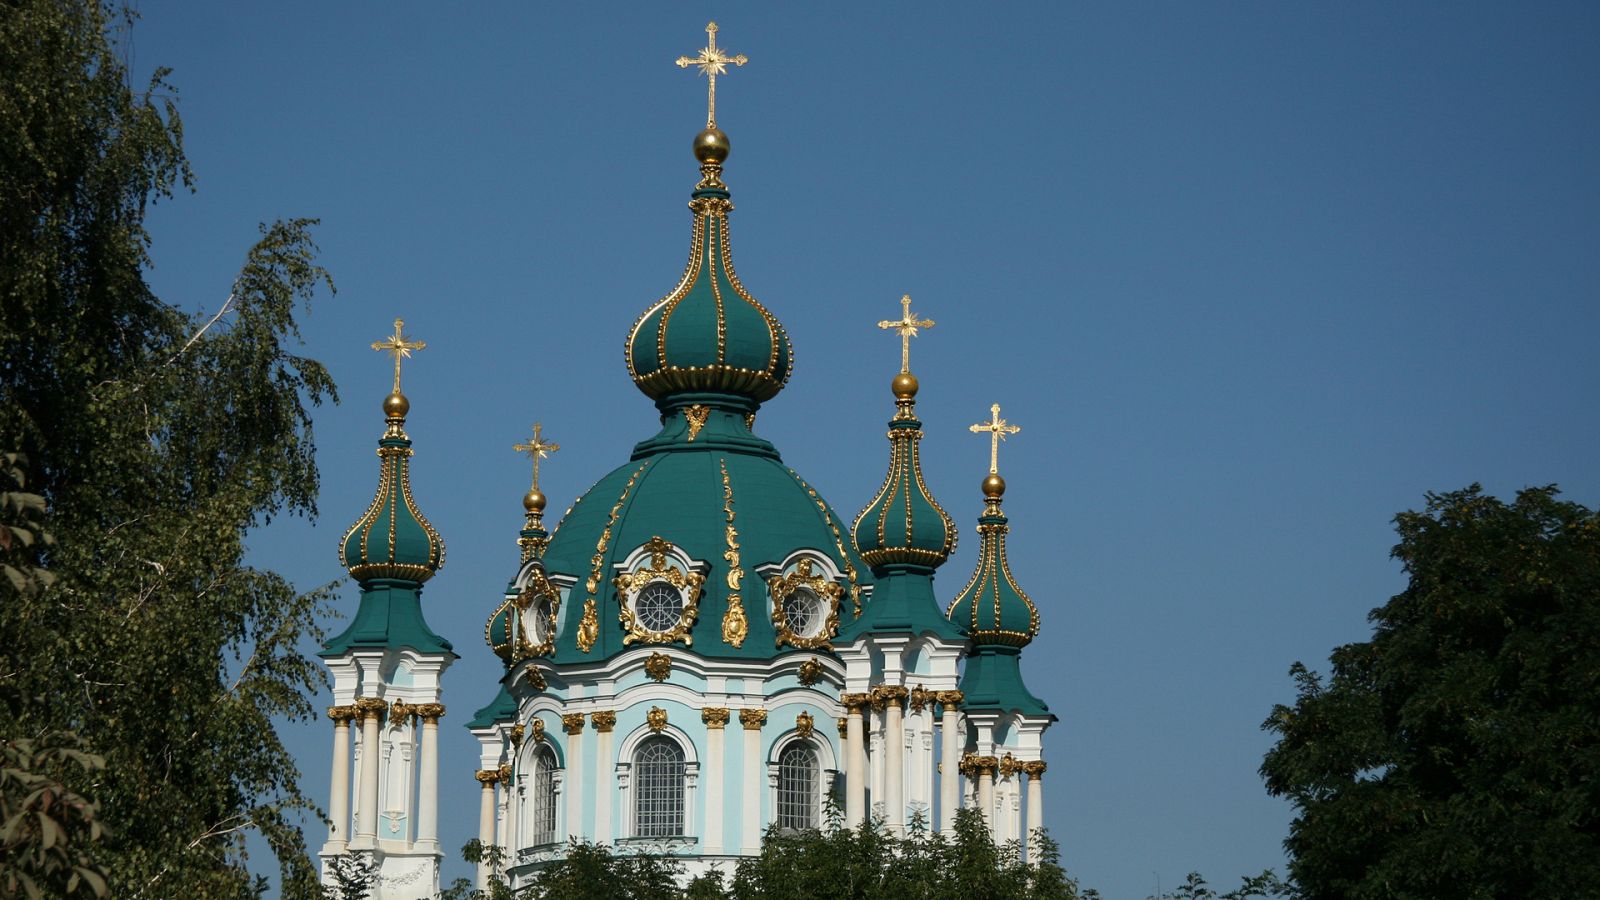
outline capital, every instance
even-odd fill
[[[389,712],[390,720],[398,722],[408,719],[416,713],[416,707],[407,703],[402,699],[396,699],[390,705]]]
[[[515,747],[519,747],[523,741],[526,731],[525,726],[521,724],[517,724],[510,729],[509,735],[512,742]]]
[[[840,701],[850,712],[859,713],[863,711],[865,706],[870,702],[870,695],[867,693],[844,693],[840,695]]]
[[[497,772],[499,780],[503,783],[509,783],[511,781],[512,767],[510,763],[502,763],[499,767]]]
[[[920,683],[910,691],[910,707],[913,712],[921,712],[927,705],[935,699],[935,692],[926,690]]]
[[[500,780],[500,771],[497,769],[485,769],[476,771],[474,777],[486,788],[490,788]]]
[[[944,691],[938,691],[935,695],[936,701],[943,707],[945,712],[953,712],[964,700],[964,695],[962,691],[958,690],[946,690]]]
[[[1018,767],[1033,780],[1037,781],[1041,780],[1047,768],[1047,764],[1041,760],[1035,760],[1021,762]]]
[[[745,730],[754,731],[759,731],[765,723],[767,718],[767,711],[763,709],[740,709],[739,714],[740,722]]]
[[[337,724],[342,724],[347,723],[357,716],[357,711],[354,705],[346,705],[342,706],[331,706],[327,708],[327,716]]]
[[[375,697],[357,698],[354,704],[357,719],[364,722],[369,717],[379,721],[390,706],[384,700]]]
[[[616,715],[615,711],[596,711],[591,714],[591,721],[594,729],[600,733],[609,733],[613,731],[616,721]]]
[[[584,727],[585,717],[582,713],[562,714],[563,731],[568,735],[576,735],[581,733]]]
[[[430,723],[435,724],[445,713],[445,705],[437,703],[429,703],[427,704],[413,705],[411,708],[414,713],[422,718],[425,724]]]
[[[730,712],[728,708],[722,707],[708,707],[702,709],[702,721],[709,729],[718,730],[724,729],[730,720]]]
[[[1020,762],[1010,753],[1006,753],[1000,760],[998,769],[1000,777],[1005,778],[1017,773],[1021,768]]]

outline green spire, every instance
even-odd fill
[[[733,408],[749,413],[783,389],[792,370],[792,348],[782,324],[758,301],[746,291],[735,273],[731,259],[728,213],[734,208],[719,175],[729,147],[726,135],[713,127],[701,133],[694,145],[704,175],[688,204],[695,217],[691,250],[686,270],[675,289],[643,312],[628,335],[625,360],[636,385],[664,411],[695,403]]]
[[[347,630],[326,642],[322,656],[335,656],[354,647],[410,647],[423,652],[451,652],[451,644],[431,630],[423,618],[420,606],[421,587],[444,565],[445,542],[416,506],[412,497],[409,478],[409,462],[413,452],[411,442],[403,427],[411,404],[400,391],[400,360],[426,345],[404,339],[401,320],[396,319],[394,335],[372,347],[395,355],[395,386],[383,403],[387,426],[379,442],[380,474],[378,489],[366,512],[351,526],[340,542],[340,560],[360,586],[361,598],[356,615]]]

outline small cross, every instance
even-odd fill
[[[545,442],[542,438],[542,424],[536,422],[533,426],[533,440],[528,443],[518,443],[512,448],[516,451],[527,454],[533,461],[532,489],[537,490],[539,483],[539,464],[540,460],[559,450],[561,445],[550,442]]]
[[[930,319],[918,320],[911,311],[911,297],[907,294],[900,300],[904,312],[900,320],[885,320],[878,323],[878,328],[888,330],[893,329],[897,331],[902,340],[902,374],[909,373],[909,340],[918,334],[919,328],[933,327],[936,323]]]
[[[736,66],[742,66],[749,61],[743,54],[729,56],[716,46],[716,35],[718,28],[715,22],[710,22],[705,29],[708,35],[707,47],[701,49],[696,57],[682,56],[676,60],[677,66],[685,69],[691,66],[698,66],[700,73],[708,76],[708,107],[707,130],[716,128],[715,111],[715,89],[717,76],[727,74],[727,64],[731,63]]]
[[[1009,434],[1015,434],[1021,430],[1019,426],[1011,425],[999,416],[1001,406],[997,403],[991,407],[991,421],[968,426],[971,432],[980,434],[988,431],[991,437],[991,458],[989,471],[991,475],[997,474],[998,444]]]
[[[393,393],[400,394],[401,382],[401,358],[410,359],[412,350],[423,350],[427,343],[420,341],[407,341],[402,331],[403,319],[397,318],[394,322],[394,334],[371,344],[373,350],[390,353],[394,358],[394,380]]]

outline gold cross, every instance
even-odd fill
[[[708,107],[707,130],[716,128],[715,113],[715,89],[717,76],[727,74],[727,64],[731,63],[741,67],[749,61],[743,54],[729,56],[716,46],[716,35],[718,28],[715,22],[709,22],[705,29],[708,35],[707,47],[701,49],[696,57],[682,56],[676,60],[677,67],[686,68],[698,65],[700,73],[708,76]]]
[[[394,334],[371,344],[372,349],[389,353],[393,356],[395,367],[393,393],[400,394],[401,382],[401,358],[410,359],[412,350],[423,350],[427,344],[422,341],[408,341],[402,333],[403,319],[397,318],[394,322]]]
[[[528,443],[518,443],[512,448],[516,451],[526,453],[533,460],[532,489],[537,490],[539,485],[539,464],[540,460],[559,450],[561,445],[550,442],[545,442],[542,438],[542,424],[536,422],[533,426],[533,440]]]
[[[898,321],[886,320],[878,322],[878,328],[887,330],[892,329],[897,331],[902,340],[902,374],[909,373],[909,346],[910,338],[916,336],[920,328],[934,327],[935,323],[932,319],[917,320],[910,308],[912,300],[907,293],[900,302],[903,308],[902,318]]]
[[[971,432],[980,434],[988,431],[991,437],[991,458],[989,471],[991,475],[997,474],[998,445],[1009,434],[1015,434],[1021,430],[1019,426],[1011,425],[999,416],[1001,406],[997,403],[991,407],[991,421],[968,426]]]

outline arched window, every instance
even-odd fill
[[[790,744],[779,757],[776,805],[778,827],[785,829],[808,829],[818,827],[819,779],[819,757],[816,749],[810,742],[801,740]]]
[[[546,747],[539,747],[532,756],[533,767],[531,785],[532,791],[528,801],[528,833],[524,843],[530,845],[540,845],[556,842],[556,805],[555,782],[556,759],[553,751]]]
[[[636,790],[634,835],[642,837],[678,836],[684,834],[686,773],[685,756],[681,747],[669,738],[658,736],[643,741],[635,753],[633,766]]]

